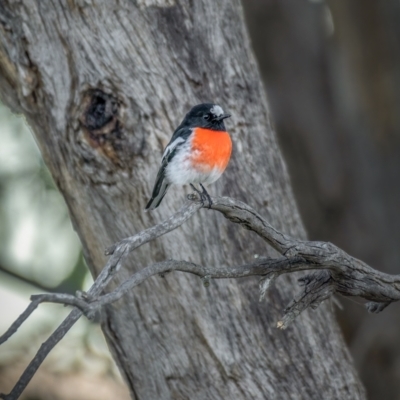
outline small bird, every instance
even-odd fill
[[[231,138],[224,126],[224,120],[230,117],[230,114],[226,114],[220,105],[204,103],[195,106],[188,112],[182,122],[175,131],[169,143],[165,148],[150,201],[146,206],[145,210],[153,210],[159,206],[171,184],[182,185],[189,184],[200,196],[203,203],[206,198],[211,208],[212,203],[209,195],[203,185],[215,182],[222,174],[226,168],[230,159],[232,148]],[[201,193],[193,184],[200,184],[202,191]]]

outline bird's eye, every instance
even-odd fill
[[[206,114],[202,117],[206,120],[210,120],[211,119],[211,115],[210,114]]]

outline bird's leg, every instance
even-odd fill
[[[208,208],[211,208],[212,201],[209,195],[201,183],[200,185],[203,191],[198,190],[193,184],[190,184],[190,185],[195,192],[200,196],[200,200],[202,201],[203,205],[205,205],[205,201],[209,202],[208,203]]]
[[[202,202],[204,206],[204,194],[199,190],[191,183],[190,184],[190,185],[195,192],[200,196],[200,199]]]
[[[212,205],[212,203],[213,205],[212,200],[209,194],[203,185],[200,182],[200,185],[202,189],[202,195],[206,196],[207,199],[209,204],[208,207],[210,210]]]
[[[200,193],[200,189],[199,191],[191,182],[190,185],[195,192],[199,194],[201,198],[203,198],[202,193],[201,191]]]

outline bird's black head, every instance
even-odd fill
[[[182,122],[181,126],[196,127],[204,128],[209,129],[220,131],[225,131],[224,120],[225,119],[230,117],[230,114],[226,114],[222,108],[218,105],[210,103],[204,103],[195,106],[188,112]]]

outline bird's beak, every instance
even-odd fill
[[[229,114],[224,114],[215,119],[218,121],[221,121],[227,118],[231,117],[231,115]]]

